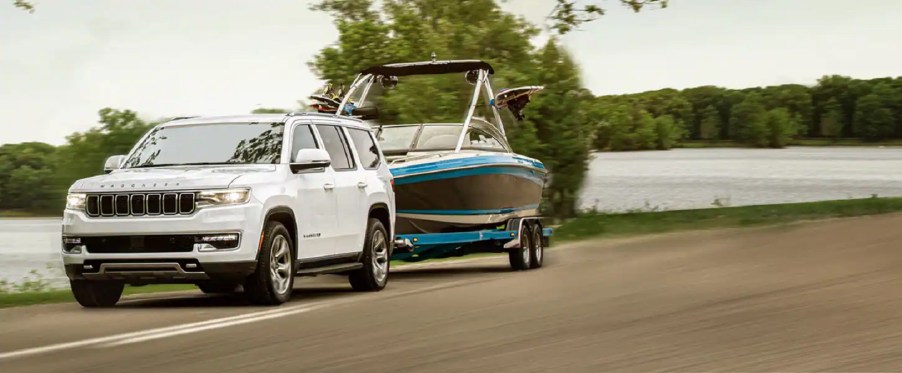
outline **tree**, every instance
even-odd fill
[[[820,115],[819,134],[824,137],[837,138],[841,136],[843,131],[843,123],[844,123],[842,111],[840,106],[836,99],[830,99],[823,107],[824,112]]]
[[[32,3],[28,1],[22,0],[13,0],[13,6],[21,9],[26,11],[30,13],[34,13],[34,7]]]
[[[674,120],[672,116],[668,115],[663,115],[654,119],[655,123],[657,139],[656,144],[656,148],[660,150],[666,150],[670,149],[680,140],[684,137],[684,130],[681,123]]]
[[[0,146],[0,209],[45,209],[54,204],[49,191],[46,185],[54,171],[54,165],[53,158],[55,150],[53,146],[43,143],[32,142],[19,144],[8,144]]]
[[[559,34],[564,34],[580,26],[581,24],[592,21],[605,14],[605,10],[598,5],[592,4],[580,5],[577,0],[557,0],[556,6],[553,8],[549,18],[552,22],[551,28]],[[653,6],[661,8],[666,8],[669,0],[620,0],[621,4],[630,8],[635,12],[641,11],[644,7]]]
[[[65,195],[65,190],[74,180],[100,174],[104,160],[110,156],[128,153],[142,135],[148,131],[152,125],[138,118],[137,113],[130,110],[121,110],[105,108],[98,111],[100,127],[95,127],[83,132],[77,132],[67,137],[67,143],[58,148],[54,163],[58,166],[54,177],[55,193],[61,202]]]
[[[766,111],[764,107],[760,102],[760,97],[755,93],[751,93],[740,103],[733,108],[730,121],[730,126],[735,129],[736,139],[752,145],[762,147],[768,144],[768,134],[766,120]]]
[[[890,136],[894,131],[894,120],[892,111],[888,108],[883,106],[882,98],[875,94],[870,94],[859,99],[856,104],[856,109],[854,117],[854,121],[855,131],[860,134],[865,140],[876,141],[884,139]]]
[[[721,129],[721,121],[720,116],[716,109],[713,106],[709,105],[700,113],[701,117],[699,138],[707,140],[713,140],[718,139]]]
[[[787,108],[778,108],[772,110],[767,113],[766,122],[769,140],[767,146],[775,148],[784,148],[789,142],[798,132],[797,123]]]

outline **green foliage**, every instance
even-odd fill
[[[894,123],[893,114],[890,108],[884,107],[881,97],[876,94],[871,94],[861,98],[857,101],[854,122],[855,132],[860,134],[865,139],[871,141],[875,141],[887,138],[894,133]]]
[[[840,105],[835,98],[832,98],[824,104],[823,108],[824,112],[820,115],[819,134],[824,137],[837,138],[841,136],[843,131],[843,116]]]
[[[743,101],[734,107],[731,112],[730,126],[735,132],[735,138],[748,144],[759,147],[764,147],[768,145],[768,133],[766,119],[767,112],[765,108],[761,103],[760,96],[754,93],[747,95]]]
[[[605,14],[605,10],[595,4],[589,4],[581,5],[577,0],[556,0],[557,3],[548,19],[552,22],[551,27],[556,33],[564,34],[580,26],[581,24],[592,21]],[[655,6],[661,8],[666,8],[669,0],[620,0],[621,4],[628,7],[637,12],[648,6]]]
[[[276,108],[258,108],[253,110],[251,113],[254,114],[278,114],[289,113],[292,111],[291,110]]]
[[[21,9],[26,11],[30,13],[33,13],[35,8],[33,4],[29,1],[23,0],[13,0],[13,6]]]
[[[769,140],[767,146],[775,148],[784,148],[789,142],[798,132],[797,124],[795,117],[791,115],[788,109],[782,108],[779,108],[768,111],[766,121]]]
[[[669,115],[663,115],[654,119],[656,132],[656,141],[655,148],[661,150],[666,150],[670,149],[684,137],[684,130],[681,123],[677,122]]]
[[[709,105],[700,113],[701,117],[699,128],[699,138],[707,140],[714,140],[719,138],[721,130],[721,119],[720,115],[712,105]]]
[[[53,177],[55,148],[49,144],[31,142],[19,144],[8,144],[0,146],[0,209],[23,209],[46,210],[55,204],[50,190],[47,186],[47,181]]]

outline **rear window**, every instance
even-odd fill
[[[362,165],[367,169],[374,169],[378,167],[380,163],[380,158],[379,151],[371,135],[368,131],[357,129],[353,129],[349,128],[348,131],[360,158]]]

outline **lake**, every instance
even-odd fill
[[[669,151],[605,153],[595,153],[581,195],[580,208],[608,211],[663,210],[706,208],[714,205],[733,206],[857,198],[877,196],[902,196],[902,148],[819,148],[806,147],[782,149],[677,149]],[[55,286],[65,286],[66,280],[61,266],[59,250],[60,219],[0,219],[0,279],[21,283],[33,270]]]

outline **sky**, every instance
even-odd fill
[[[38,9],[32,15],[11,6],[11,0],[0,0],[0,144],[34,141],[62,144],[68,134],[96,126],[98,109],[109,107],[134,110],[147,119],[183,115],[222,115],[246,113],[258,107],[297,108],[297,101],[322,85],[307,65],[318,51],[338,38],[329,16],[309,10],[310,1],[300,0],[78,0],[33,0]],[[832,73],[864,78],[902,75],[902,0],[671,0],[669,8],[633,14],[613,0],[597,0],[609,13],[561,39],[581,66],[584,85],[597,94],[625,94],[657,89],[714,85],[736,88],[792,83],[813,85],[820,76]],[[540,25],[553,7],[555,0],[505,0],[503,7]]]

